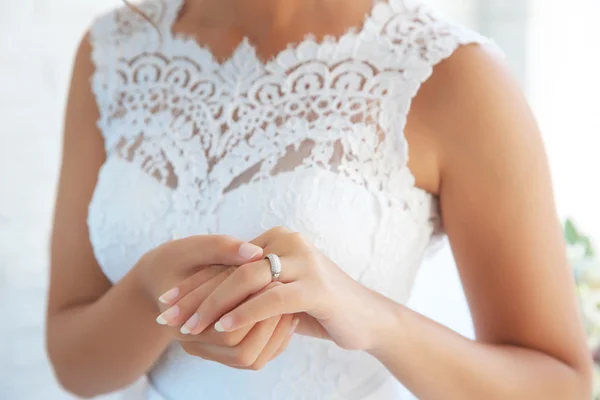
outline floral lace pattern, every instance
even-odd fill
[[[407,166],[408,148],[403,132],[412,99],[437,64],[463,44],[485,42],[479,35],[437,18],[418,1],[401,0],[377,1],[360,29],[351,29],[339,38],[327,37],[321,43],[310,37],[282,51],[269,61],[261,61],[247,38],[222,62],[217,61],[209,50],[191,38],[171,33],[184,0],[149,0],[138,6],[153,21],[153,25],[126,7],[99,18],[90,31],[96,71],[91,82],[100,110],[98,125],[104,135],[107,159],[101,170],[89,213],[90,236],[100,265],[111,280],[120,280],[144,253],[171,238],[195,234],[226,233],[248,240],[279,224],[303,233],[356,280],[402,303],[407,300],[420,262],[439,224],[435,198],[414,186],[414,178]],[[364,353],[342,351],[328,343],[299,337],[279,359],[261,373],[249,375],[187,356],[173,344],[150,374],[155,387],[167,398],[225,398],[390,399],[388,371]],[[227,392],[218,383],[233,379],[239,384]]]

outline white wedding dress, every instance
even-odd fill
[[[89,208],[89,227],[96,258],[112,282],[120,280],[144,253],[166,241],[194,234],[221,233],[248,240],[279,224],[301,232],[353,278],[402,304],[407,302],[418,268],[433,237],[440,233],[436,199],[414,185],[414,178],[407,167],[408,147],[403,132],[412,99],[437,63],[452,54],[461,44],[490,42],[475,33],[436,17],[420,2],[402,0],[376,2],[362,27],[318,43],[311,37],[288,47],[267,63],[260,60],[248,40],[244,40],[226,61],[219,62],[194,39],[173,34],[171,29],[184,0],[148,0],[139,7],[153,20],[155,27],[126,7],[100,17],[90,30],[96,69],[92,83],[101,114],[98,124],[104,136],[107,159],[99,174],[96,190]],[[205,399],[302,399],[387,400],[411,398],[409,394],[378,361],[365,353],[341,350],[332,343],[296,335],[285,352],[260,372],[236,370],[188,355],[174,342],[148,374],[152,399],[180,400]]]

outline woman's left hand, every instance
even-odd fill
[[[394,317],[392,301],[358,283],[299,234],[283,228],[274,228],[251,242],[264,248],[264,254],[277,254],[281,260],[282,270],[279,280],[282,284],[247,300],[251,296],[261,291],[273,281],[269,260],[262,260],[240,266],[203,301],[197,312],[199,317],[195,326],[188,326],[192,334],[201,333],[216,321],[215,328],[220,331],[234,331],[278,315],[304,313],[314,318],[323,327],[324,333],[313,335],[327,337],[344,349],[361,350],[370,350],[376,347],[379,340]]]

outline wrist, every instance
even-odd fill
[[[402,337],[404,324],[402,323],[405,314],[408,310],[402,305],[382,296],[381,297],[381,302],[376,309],[380,311],[375,315],[376,321],[372,323],[370,347],[366,351],[376,358],[381,359],[393,349],[401,344],[404,339]]]
[[[148,284],[144,268],[142,264],[138,263],[131,269],[124,279],[128,280],[131,292],[139,299],[140,304],[145,305],[145,308],[158,315],[161,311],[159,302],[157,300],[157,296],[153,293]]]

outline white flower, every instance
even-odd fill
[[[581,299],[583,311],[585,318],[592,324],[596,327],[600,326],[600,291],[586,291],[581,293]]]

